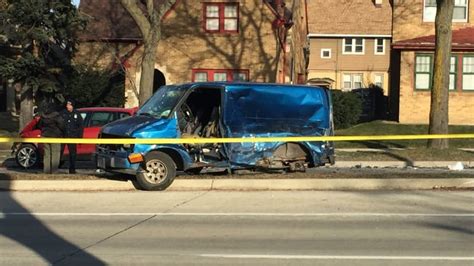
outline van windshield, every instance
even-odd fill
[[[168,117],[173,109],[176,105],[185,92],[188,87],[186,86],[164,86],[158,89],[156,93],[143,105],[137,113],[137,115],[146,115],[158,118]]]

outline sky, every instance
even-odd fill
[[[73,4],[77,6],[79,5],[80,0],[72,0]]]

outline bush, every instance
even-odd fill
[[[98,106],[123,107],[125,100],[125,78],[123,73],[109,71],[107,70],[96,70],[83,66],[75,66],[65,83],[65,96],[70,97],[76,101],[76,107],[94,107]]]
[[[362,112],[360,116],[359,122],[367,122],[375,120],[384,120],[388,118],[387,109],[388,111],[388,97],[384,95],[383,89],[377,86],[372,85],[367,88],[363,88],[352,90],[352,93],[358,95],[362,102]]]
[[[362,103],[360,98],[356,94],[349,92],[345,92],[338,90],[332,90],[333,116],[335,129],[342,129],[350,127],[356,124],[359,120],[360,115],[362,111]]]

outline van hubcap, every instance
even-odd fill
[[[168,170],[166,166],[162,161],[158,160],[151,160],[146,163],[146,168],[144,174],[144,175],[148,182],[156,184],[162,182],[166,177],[168,173]]]
[[[26,168],[28,168],[32,166],[36,163],[37,159],[37,155],[36,151],[32,148],[28,147],[24,147],[19,150],[17,155],[18,161],[20,165]]]

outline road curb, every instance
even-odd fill
[[[174,191],[207,190],[225,191],[226,190],[424,190],[446,188],[474,188],[474,178],[448,178],[444,179],[438,178],[415,178],[401,178],[373,179],[365,178],[343,179],[319,179],[314,179],[178,179],[167,189]],[[131,181],[99,180],[2,180],[0,183],[0,190],[15,191],[133,191],[135,189]]]
[[[449,168],[449,166],[455,165],[458,161],[336,161],[334,167],[341,168],[348,168],[359,167],[364,168],[368,167],[375,168],[404,168],[408,167],[421,168]],[[460,161],[465,168],[474,168],[474,161]]]

